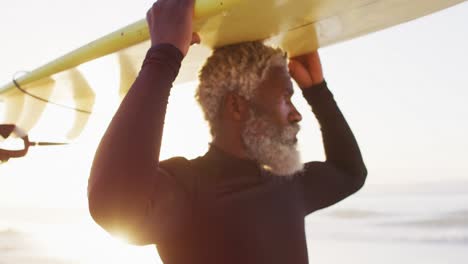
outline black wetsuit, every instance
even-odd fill
[[[170,89],[179,69],[182,55],[174,46],[163,44],[150,49],[137,79],[119,108],[99,147],[93,166],[89,184],[89,203],[92,216],[102,227],[114,234],[124,233],[136,244],[156,244],[162,260],[167,264],[217,263],[258,264],[308,263],[308,259],[304,226],[304,217],[314,211],[332,205],[357,191],[364,183],[367,173],[356,141],[325,83],[304,90],[304,96],[312,107],[321,127],[326,155],[326,162],[307,162],[304,172],[289,179],[273,176],[264,171],[253,161],[235,158],[212,145],[206,155],[193,160],[178,157],[158,163],[166,107]]]

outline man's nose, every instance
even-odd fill
[[[289,116],[289,121],[292,123],[298,123],[302,120],[302,116],[298,110],[293,105],[293,108]]]

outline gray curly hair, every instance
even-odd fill
[[[276,66],[287,67],[286,58],[285,54],[282,50],[269,47],[258,41],[256,42],[248,42],[226,46],[215,49],[202,68],[199,75],[199,84],[196,94],[196,98],[199,103],[210,126],[211,134],[215,134],[214,127],[218,116],[219,109],[225,96],[229,92],[234,92],[248,100],[252,99],[255,93],[256,89],[263,80],[271,67]]]

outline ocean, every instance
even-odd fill
[[[376,263],[441,264],[452,263],[463,264],[468,262],[468,184],[464,183],[434,183],[428,184],[367,186],[359,193],[338,204],[315,213],[306,218],[306,229],[310,263],[354,263],[365,264]],[[120,240],[111,237],[97,226],[92,220],[85,209],[17,208],[0,208],[0,264],[23,264],[27,263],[48,264],[139,263],[161,263],[153,246],[139,247],[131,246]]]

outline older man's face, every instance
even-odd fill
[[[286,68],[277,66],[270,69],[265,80],[261,83],[256,92],[255,97],[251,102],[251,108],[250,115],[242,134],[244,142],[250,156],[271,172],[277,175],[287,176],[292,175],[302,169],[303,165],[300,160],[300,156],[297,150],[297,134],[299,130],[299,123],[302,117],[291,101],[293,90],[291,79]]]

